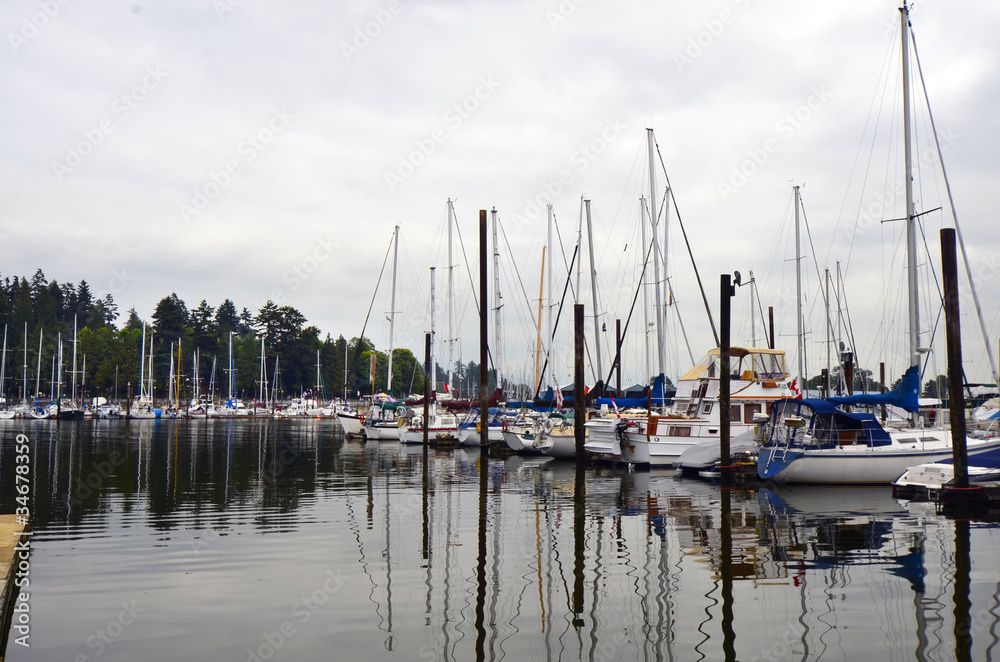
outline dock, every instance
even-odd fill
[[[13,611],[19,590],[14,584],[17,561],[18,561],[16,547],[23,537],[28,525],[18,522],[18,518],[14,515],[0,515],[0,576],[2,576],[2,585],[0,585],[0,624],[2,628],[0,632],[0,662],[5,659],[8,641],[8,636],[12,623]]]

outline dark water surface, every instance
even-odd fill
[[[10,662],[110,660],[513,660],[1000,660],[1000,532],[995,525],[949,521],[927,505],[895,501],[888,488],[779,488],[724,492],[712,485],[667,474],[588,469],[578,474],[573,463],[514,457],[482,463],[478,450],[431,450],[425,467],[422,448],[347,441],[335,421],[112,421],[69,423],[3,421],[0,430],[0,512],[14,512],[14,436],[22,431],[31,441],[33,535],[30,576],[30,648],[8,643]]]

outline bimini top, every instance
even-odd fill
[[[730,367],[733,378],[748,381],[782,381],[788,377],[785,367],[785,350],[745,347],[730,347]],[[721,348],[713,348],[692,368],[679,379],[684,380],[696,380],[702,378],[718,379],[720,372]]]
[[[771,407],[772,421],[777,422],[790,415],[802,416],[811,418],[809,425],[815,444],[820,446],[841,444],[853,437],[857,443],[873,446],[887,445],[891,443],[890,437],[872,413],[850,413],[839,410],[829,399],[784,399],[775,401]]]

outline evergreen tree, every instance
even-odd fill
[[[128,330],[136,330],[141,332],[146,323],[139,317],[133,305],[129,310],[127,319],[123,329]]]
[[[239,313],[235,305],[231,300],[227,298],[220,304],[215,313],[214,323],[221,338],[227,339],[230,332],[237,332],[239,327],[240,322]]]

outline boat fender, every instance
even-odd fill
[[[399,428],[404,428],[408,419],[402,417],[398,419],[397,424]]]
[[[483,433],[482,432],[482,425],[481,421],[477,421],[476,424],[476,432],[479,434]]]

